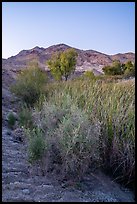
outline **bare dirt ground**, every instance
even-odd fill
[[[42,176],[39,172],[38,167],[33,168],[28,161],[27,148],[27,143],[25,139],[21,140],[20,141],[20,137],[24,138],[22,130],[17,127],[12,130],[8,128],[7,119],[7,114],[11,111],[16,113],[18,106],[18,101],[11,93],[6,83],[12,81],[7,74],[5,79],[3,75],[2,101],[2,202],[66,202],[128,202],[135,202],[133,193],[127,189],[112,181],[109,177],[98,171],[85,176],[83,180],[77,186],[72,183],[60,183],[56,178],[51,175]]]

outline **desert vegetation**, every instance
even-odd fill
[[[8,114],[8,118],[7,119],[9,128],[11,128],[11,130],[14,126],[16,122],[16,118],[14,114],[11,112]]]
[[[23,102],[27,104],[32,105],[36,102],[42,93],[43,89],[43,87],[47,81],[47,77],[45,72],[42,71],[39,67],[37,62],[30,62],[28,65],[28,67],[20,72],[18,75],[16,82],[16,84],[11,87],[11,91],[15,93]]]
[[[120,61],[118,60],[114,60],[112,64],[113,65],[110,65],[103,67],[103,72],[104,70],[105,75],[123,75],[125,77],[134,77],[135,75],[135,63],[130,62],[132,61],[128,61],[124,64],[125,63],[120,63]]]
[[[76,51],[74,49],[70,48],[63,52],[58,52],[52,55],[51,59],[47,61],[47,64],[53,76],[56,80],[62,80],[64,76],[66,82],[70,74],[74,72],[75,71],[76,59],[77,55],[78,55]]]
[[[22,108],[19,114],[19,124],[23,127],[29,143],[29,158],[31,163],[39,162],[43,174],[50,171],[55,172],[64,179],[80,179],[85,173],[90,171],[91,169],[100,168],[108,172],[118,181],[123,181],[127,184],[133,184],[135,175],[135,84],[132,80],[115,82],[112,77],[109,81],[105,80],[102,78],[94,77],[92,73],[86,73],[84,77],[79,79],[64,81],[47,82],[44,73],[34,67],[28,70],[24,70],[17,79],[17,83],[10,89],[26,104]]]
[[[49,92],[48,99],[50,102],[55,104],[55,107],[62,107],[64,103],[66,105],[70,99],[70,107],[74,105],[80,110],[84,111],[90,122],[92,124],[98,128],[98,132],[94,133],[93,139],[98,137],[98,146],[96,142],[96,146],[99,152],[99,165],[101,164],[105,169],[113,171],[114,176],[118,177],[122,179],[126,177],[132,180],[134,176],[135,160],[134,154],[135,148],[135,102],[134,96],[135,98],[134,82],[130,81],[115,83],[114,82],[110,83],[89,81],[76,81],[71,82],[50,84],[48,87]]]

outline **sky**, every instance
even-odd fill
[[[32,49],[33,47],[37,46],[46,48],[52,45],[63,43],[73,47],[85,50],[94,50],[108,54],[113,54],[129,52],[135,52],[135,2],[2,2],[2,58],[7,58],[16,55],[22,50]]]

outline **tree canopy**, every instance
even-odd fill
[[[135,62],[134,64],[130,61],[126,62],[125,64],[121,63],[119,62],[121,61],[116,60],[114,61],[113,61],[112,65],[110,65],[103,67],[103,72],[104,70],[105,75],[122,75],[124,74],[126,76],[134,76],[135,74]]]
[[[58,80],[61,80],[63,76],[64,77],[66,81],[67,80],[70,74],[75,71],[76,61],[77,53],[74,49],[70,48],[72,49],[67,49],[67,50],[63,52],[59,52],[54,54],[53,55],[50,60],[47,61],[47,64],[49,68],[50,69],[53,76],[54,77]]]

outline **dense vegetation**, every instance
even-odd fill
[[[119,62],[121,61],[116,60],[111,64],[113,65],[110,65],[103,67],[103,70],[106,75],[125,75],[123,76],[128,77],[132,76],[131,77],[135,76],[135,63],[133,63],[130,61],[126,62],[125,64],[121,63]]]
[[[109,83],[94,81],[96,82],[81,80],[77,81],[65,83],[58,83],[52,84],[48,86],[49,94],[47,99],[57,107],[61,107],[65,104],[68,104],[65,106],[71,107],[75,104],[78,109],[85,112],[92,125],[96,126],[97,130],[96,134],[94,133],[93,139],[99,137],[98,142],[98,146],[96,143],[96,147],[99,152],[99,157],[98,164],[104,166],[104,168],[113,170],[113,173],[117,176],[129,178],[129,180],[132,180],[134,176],[135,160],[135,109],[135,101],[135,96],[134,83],[125,81],[117,83]]]
[[[19,114],[19,125],[23,127],[25,132],[28,137],[29,145],[29,154],[30,162],[38,162],[43,172],[54,171],[59,174],[62,178],[67,178],[80,179],[84,174],[92,169],[100,167],[101,168],[111,172],[116,179],[126,181],[127,183],[134,184],[135,170],[135,83],[132,81],[126,81],[114,82],[113,77],[108,82],[102,78],[93,77],[92,73],[88,73],[82,78],[69,81],[63,81],[47,83],[45,79],[45,73],[39,71],[37,66],[34,73],[34,69],[24,70],[19,76],[16,84],[12,87],[12,91],[23,100],[25,104],[22,108]]]
[[[27,106],[23,106],[19,114],[19,124],[23,126],[29,141],[29,157],[31,162],[39,161],[43,172],[50,171],[60,172],[63,177],[67,177],[80,178],[84,173],[100,166],[104,169],[111,171],[116,178],[126,179],[128,182],[132,183],[134,178],[135,170],[135,121],[135,108],[134,99],[135,95],[134,91],[134,83],[129,81],[130,82],[108,83],[83,79],[65,82],[58,82],[46,84],[42,97],[35,96],[35,105],[32,103],[34,108],[30,108],[30,101],[28,100],[24,102],[29,102]],[[16,88],[19,92],[23,92],[19,87],[20,83],[17,80]],[[25,94],[27,93],[23,90]]]

